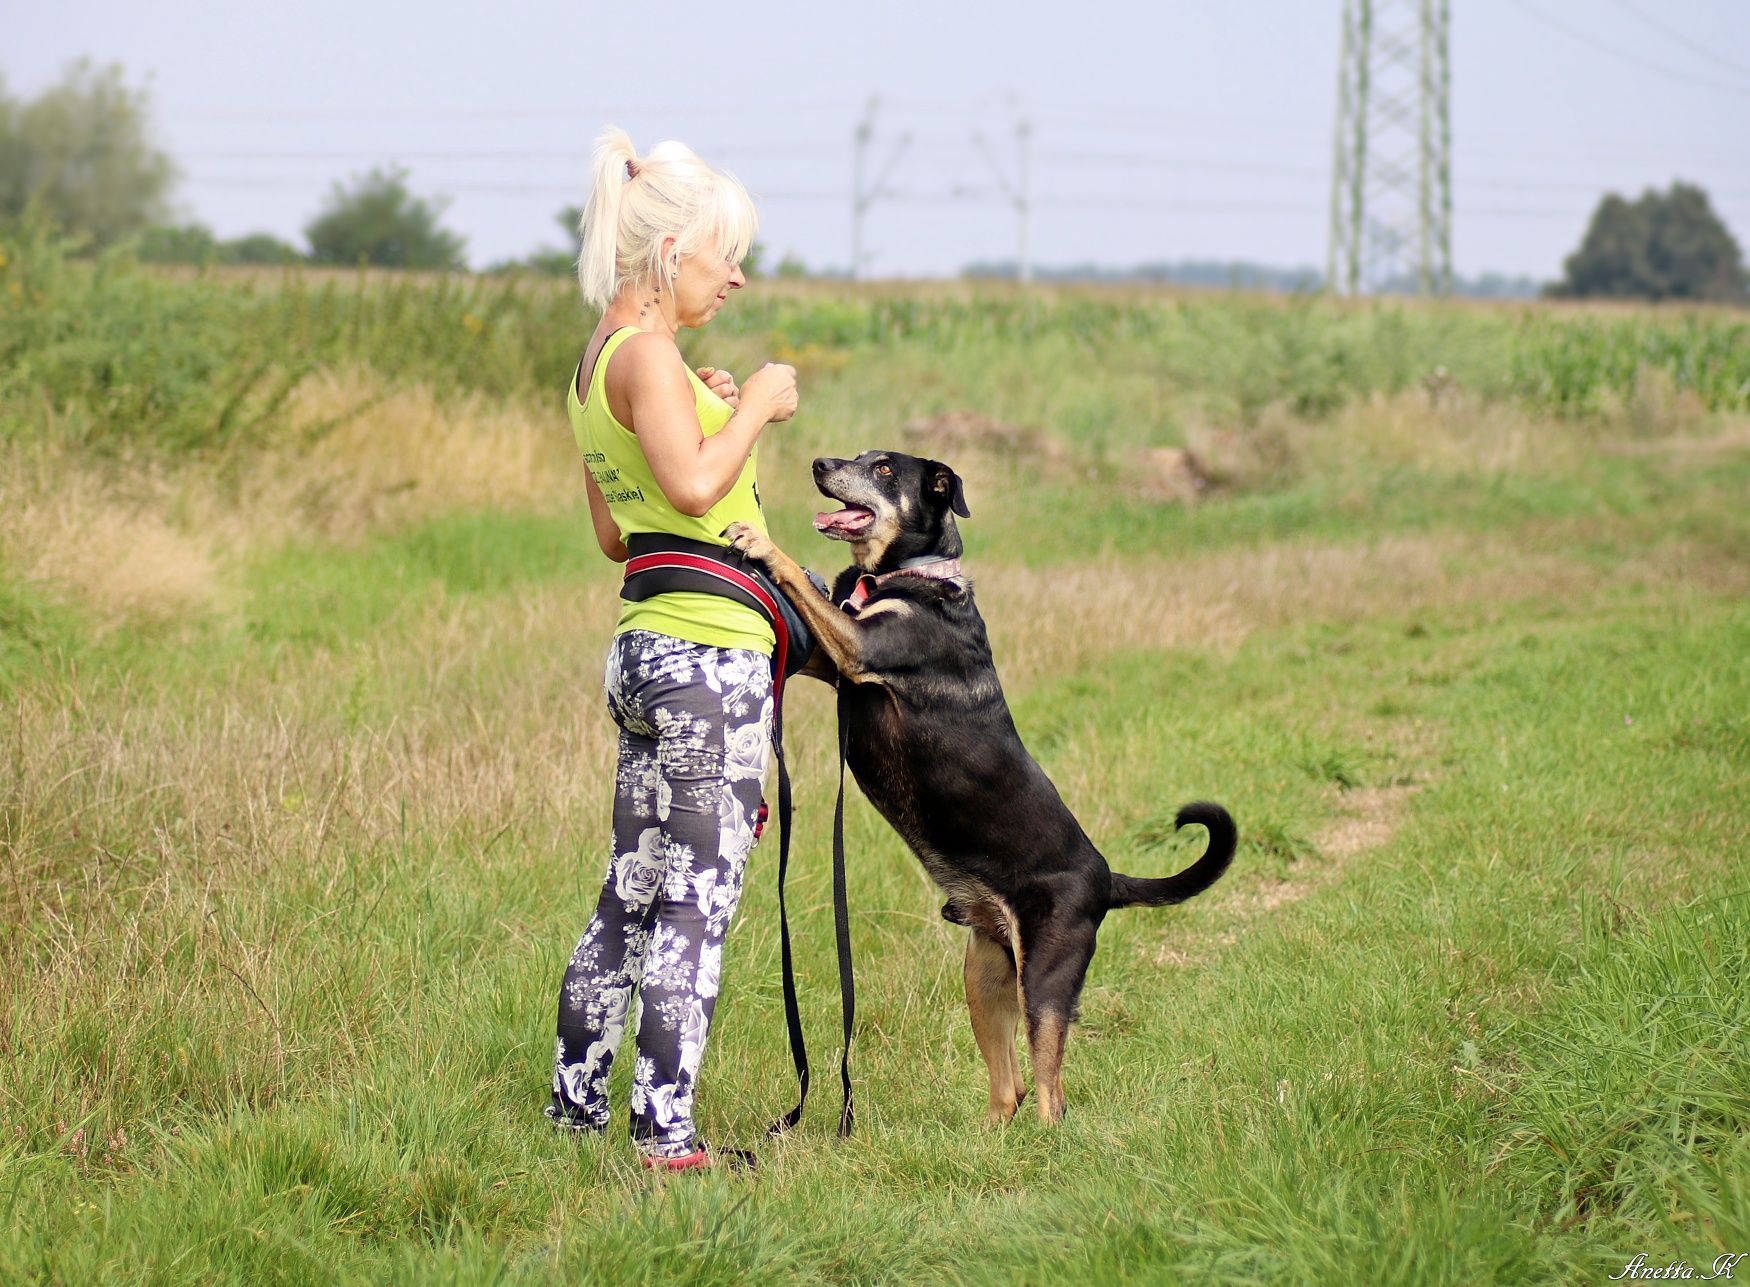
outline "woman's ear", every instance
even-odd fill
[[[929,486],[932,494],[947,500],[954,513],[962,517],[971,517],[965,500],[963,479],[951,468],[938,462],[932,462],[932,474]]]

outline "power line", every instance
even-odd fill
[[[207,160],[362,162],[383,161],[461,162],[561,161],[584,165],[588,162],[588,147],[535,149],[435,150],[382,147],[341,149],[191,149],[178,152],[179,156]],[[839,154],[842,145],[810,142],[784,145],[736,145],[693,149],[701,155],[709,157],[766,155],[823,156]]]
[[[311,121],[405,120],[410,121],[523,120],[558,120],[576,122],[587,117],[607,122],[653,116],[672,117],[774,115],[853,110],[848,102],[810,103],[786,103],[770,105],[719,103],[704,105],[634,105],[501,108],[312,107],[308,106],[210,105],[171,101],[165,108],[209,119]]]
[[[511,150],[410,149],[391,146],[264,148],[223,146],[177,149],[179,156],[218,160],[295,159],[346,161],[352,159],[369,160],[392,155],[405,159],[430,160],[520,158],[579,162],[587,160],[587,145]],[[1487,137],[1466,131],[1465,140],[1470,145],[1487,144],[1492,161],[1523,164],[1547,170],[1549,162],[1571,162],[1577,158],[1608,162],[1669,161],[1669,146],[1643,140],[1639,146],[1621,140],[1579,139],[1557,151],[1511,153],[1503,146],[1524,142],[1524,135]],[[1296,169],[1299,173],[1324,175],[1324,170],[1202,158],[1179,158],[1131,152],[1047,147],[1040,156],[1064,158],[1104,156],[1114,160],[1167,161],[1189,168],[1261,172]],[[841,153],[842,143],[812,139],[798,144],[745,144],[695,145],[695,150],[708,160],[720,157],[792,155],[821,158]],[[962,157],[967,154],[963,145],[917,137],[911,153]],[[1685,139],[1686,155],[1735,164],[1741,159],[1741,152],[1696,152],[1693,140]],[[1036,142],[1050,121],[1036,121]],[[1157,138],[1163,131],[1152,127],[1146,131]],[[1281,135],[1294,132],[1286,128],[1275,139],[1280,146]],[[1215,142],[1205,135],[1202,142]]]
[[[1692,87],[1701,87],[1750,96],[1750,85],[1736,84],[1699,78],[1690,74],[1618,48],[1593,36],[1588,32],[1575,28],[1544,13],[1523,0],[1509,0],[1515,7],[1574,39],[1593,48],[1650,72]]]
[[[576,185],[540,184],[470,180],[438,180],[431,185],[443,196],[455,191],[474,194],[578,196]],[[226,175],[197,173],[185,176],[189,184],[211,187],[305,189],[324,186],[328,179],[265,175]],[[843,200],[844,193],[834,190],[756,190],[753,195],[760,200]]]
[[[1096,151],[1068,151],[1047,149],[1039,153],[1041,160],[1050,160],[1073,164],[1126,164],[1149,165],[1197,171],[1299,177],[1328,178],[1328,169],[1322,167],[1292,166],[1263,163],[1235,162],[1135,153]]]
[[[538,161],[582,162],[582,154],[573,150],[541,149],[511,149],[427,151],[395,148],[342,150],[314,149],[192,149],[178,152],[178,156],[197,161],[348,163],[362,164],[411,162],[484,164]],[[1040,161],[1065,166],[1133,166],[1173,172],[1233,174],[1267,178],[1328,180],[1328,170],[1323,167],[1221,160],[1150,153],[1048,149],[1034,153]],[[1454,177],[1455,188],[1486,190],[1601,193],[1627,186],[1613,180],[1539,180],[1505,176],[1467,175]],[[705,155],[752,154],[809,157],[838,155],[842,145],[811,142],[699,150]],[[964,147],[914,142],[907,152],[966,156]],[[1750,198],[1750,188],[1708,188],[1713,198]]]
[[[1237,214],[1306,214],[1319,212],[1323,207],[1315,201],[1296,203],[1266,203],[1234,200],[1212,201],[1183,200],[1172,198],[1137,197],[1133,198],[1076,198],[1040,199],[1035,203],[1038,207],[1161,212],[1191,212]],[[1454,219],[1540,220],[1585,223],[1591,212],[1582,209],[1526,206],[1474,206],[1460,203],[1454,206]],[[1735,221],[1750,223],[1750,208],[1721,210]]]
[[[1618,6],[1647,25],[1659,31],[1691,51],[1729,70],[1750,76],[1750,67],[1720,56],[1717,52],[1700,43],[1693,40],[1680,31],[1646,13],[1628,0],[1615,0]]]
[[[1221,161],[1199,158],[1173,157],[1154,154],[1106,152],[1072,152],[1048,150],[1040,153],[1041,159],[1064,164],[1120,164],[1199,172],[1247,174],[1262,177],[1288,177],[1327,180],[1330,172],[1324,167]],[[1609,181],[1565,180],[1528,180],[1503,176],[1464,176],[1454,179],[1455,186],[1516,191],[1533,190],[1559,192],[1601,193],[1619,185]],[[1711,196],[1750,197],[1750,189],[1709,189]]]
[[[1269,202],[1230,198],[1185,198],[1169,195],[1133,194],[1125,196],[1067,196],[1034,198],[1032,205],[1041,209],[1242,214],[1307,214],[1321,209],[1319,202]],[[1541,219],[1582,220],[1588,216],[1585,210],[1547,206],[1458,206],[1456,212],[1468,218]],[[910,206],[960,206],[997,195],[994,190],[958,189],[947,192],[885,188],[881,198]],[[506,196],[572,196],[570,186],[466,181],[440,185],[442,192]],[[321,186],[313,182],[276,176],[194,174],[187,181],[200,186],[292,190]],[[756,201],[786,204],[845,204],[851,193],[836,189],[778,189],[753,191]],[[1750,219],[1750,209],[1726,211],[1740,219]]]
[[[206,120],[179,122],[180,129],[221,121],[227,115],[250,120],[379,120],[387,122],[469,119],[506,120],[547,118],[573,121],[591,113],[606,118],[648,114],[681,116],[771,114],[792,116],[814,112],[855,110],[847,103],[779,103],[766,107],[737,104],[706,108],[686,105],[600,108],[406,109],[391,108],[249,107],[205,107],[193,104],[172,104],[173,109],[199,114]],[[1030,112],[1037,136],[1076,122],[1094,123],[1107,132],[1119,134],[1143,133],[1156,138],[1182,129],[1183,123],[1139,119],[1133,110],[1083,106],[1082,113]],[[894,104],[884,97],[882,111],[903,115],[974,116],[989,110],[975,105],[916,102]],[[1575,140],[1558,155],[1566,157],[1581,149],[1605,149],[1609,159],[1664,155],[1663,146],[1649,143],[1639,151],[1624,150],[1623,140]],[[1254,127],[1278,141],[1286,134],[1314,132],[1302,123],[1225,116],[1216,124]],[[794,149],[779,145],[734,143],[695,147],[703,156],[775,154]],[[1470,142],[1520,142],[1523,135],[1482,135],[1466,131]],[[824,156],[841,146],[835,142],[812,142],[799,146]],[[581,155],[588,149],[553,150],[554,157]],[[1676,76],[1690,84],[1691,78],[1670,68],[1658,68],[1661,74]],[[1198,137],[1208,140],[1208,126],[1199,124]],[[1554,23],[1545,14],[1526,8],[1536,17]],[[1625,56],[1621,50],[1605,47],[1614,56]],[[932,146],[920,140],[918,152]],[[1563,33],[1585,38],[1563,26]]]

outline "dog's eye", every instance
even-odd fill
[[[878,463],[874,468],[874,473],[880,476],[887,477],[892,476],[893,470],[885,463]]]

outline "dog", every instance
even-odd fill
[[[824,598],[799,565],[752,526],[737,523],[724,531],[734,548],[763,564],[812,629],[819,648],[806,672],[836,683],[849,767],[866,797],[904,839],[948,899],[943,917],[970,929],[963,977],[975,1037],[989,1072],[989,1122],[1010,1121],[1026,1094],[1015,1050],[1017,1024],[1024,1017],[1040,1119],[1056,1123],[1064,1112],[1061,1072],[1065,1046],[1103,918],[1116,907],[1178,903],[1208,889],[1228,868],[1238,839],[1234,822],[1222,806],[1201,801],[1180,809],[1175,824],[1206,827],[1208,848],[1189,868],[1163,879],[1142,879],[1113,872],[1020,739],[1005,700],[971,584],[959,568],[962,545],[955,517],[969,517],[962,479],[946,464],[890,451],[866,451],[853,460],[820,457],[812,465],[817,489],[843,508],[817,515],[814,526],[823,536],[850,543],[853,560]]]

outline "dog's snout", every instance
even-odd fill
[[[813,464],[813,472],[816,478],[820,478],[846,464],[842,459],[826,457],[816,458]]]

